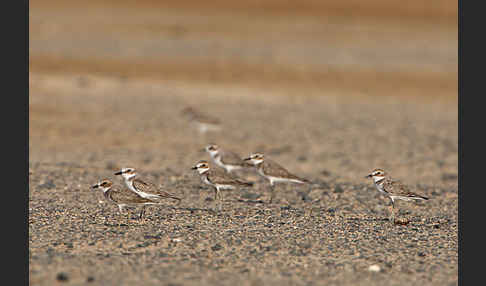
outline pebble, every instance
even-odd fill
[[[66,273],[61,272],[57,274],[56,279],[59,281],[63,281],[61,282],[68,281],[69,278],[68,277]]]
[[[368,267],[368,271],[373,272],[379,272],[381,271],[381,267],[379,265],[373,264],[375,265],[372,265]]]

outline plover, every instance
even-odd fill
[[[223,196],[220,190],[230,190],[240,186],[245,186],[249,187],[253,185],[253,183],[244,181],[234,177],[230,175],[219,169],[211,168],[208,162],[204,160],[201,160],[194,166],[190,169],[197,170],[200,176],[202,182],[213,187],[215,192],[215,199],[216,201],[219,195],[220,201],[219,209],[221,210],[221,205],[223,200]]]
[[[121,215],[125,206],[138,206],[142,205],[143,207],[139,217],[141,220],[145,212],[145,206],[148,205],[158,204],[150,199],[144,198],[133,192],[125,188],[117,188],[113,186],[113,182],[108,179],[104,179],[91,187],[94,189],[98,188],[102,189],[105,199],[117,205]],[[130,214],[127,212],[128,216]]]
[[[126,186],[132,191],[144,198],[155,200],[169,198],[176,200],[181,201],[181,198],[157,188],[153,183],[143,180],[137,177],[136,169],[132,168],[121,168],[123,169],[113,174],[117,175],[121,175],[124,179]]]
[[[367,178],[372,178],[375,186],[379,192],[387,196],[391,199],[391,216],[390,220],[394,222],[394,203],[395,199],[400,200],[408,201],[417,200],[428,200],[428,198],[424,196],[411,192],[407,186],[399,181],[386,176],[388,174],[382,169],[374,169],[371,173],[364,177]]]
[[[215,144],[211,144],[205,147],[205,151],[209,154],[213,162],[217,165],[226,170],[226,172],[230,173],[234,170],[239,170],[249,166],[249,165],[245,163],[241,156],[240,156],[234,152],[228,150],[224,150],[219,146]]]
[[[271,195],[269,203],[272,203],[273,198],[274,194],[274,187],[275,183],[285,182],[289,182],[301,184],[306,183],[311,184],[311,182],[305,179],[292,174],[283,167],[277,163],[267,158],[261,153],[252,153],[249,157],[244,159],[244,161],[248,161],[255,166],[259,174],[270,182],[271,190]]]
[[[186,107],[180,112],[184,115],[187,116],[190,122],[197,128],[199,132],[203,134],[209,131],[219,131],[221,128],[221,124],[220,120],[216,118],[202,113],[198,111],[191,107]]]

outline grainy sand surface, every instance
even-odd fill
[[[362,10],[361,14],[347,6],[308,1],[308,8],[296,9],[289,3],[279,6],[270,1],[264,13],[252,0],[247,6],[223,4],[215,0],[207,7],[166,2],[166,6],[147,3],[138,6],[129,1],[101,6],[92,0],[76,7],[53,1],[30,1],[29,194],[29,277],[30,285],[358,285],[458,285],[458,210],[457,31],[449,4],[437,10],[408,6],[408,10]],[[238,174],[256,183],[254,187],[226,192],[223,211],[217,212],[212,192],[190,168],[200,159],[210,159],[201,149],[209,143],[216,143],[244,156],[259,150],[296,174],[314,182],[313,186],[278,185],[274,204],[265,204],[269,197],[268,183],[251,171]],[[145,222],[137,221],[139,209],[131,209],[128,223],[120,217],[116,206],[104,201],[102,193],[89,187],[104,178],[110,178],[120,187],[124,183],[112,173],[126,166],[137,168],[140,174],[165,189],[184,198],[180,205],[171,204],[149,207]],[[364,176],[378,166],[431,200],[424,202],[398,202],[398,217],[410,223],[396,226],[388,221],[389,200],[381,195]],[[222,131],[199,134],[179,112],[189,105],[223,120]],[[373,265],[380,267],[378,273],[368,270]]]

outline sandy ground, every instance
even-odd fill
[[[409,7],[394,14],[387,10],[363,10],[361,15],[349,7],[308,1],[308,10],[269,4],[263,13],[252,0],[247,6],[226,6],[215,0],[206,8],[167,2],[165,7],[147,4],[136,6],[130,0],[103,6],[92,3],[74,7],[54,1],[30,1],[29,194],[29,275],[30,285],[83,284],[112,285],[210,285],[458,285],[457,202],[458,187],[457,78],[457,30],[447,5],[438,10]],[[226,192],[223,211],[214,212],[213,193],[190,168],[200,159],[210,159],[201,149],[211,141],[245,156],[259,150],[293,172],[314,182],[312,186],[278,185],[275,202],[268,205],[269,185],[250,170],[239,175],[256,183],[254,187]],[[148,208],[146,221],[137,221],[138,209],[132,209],[130,221],[117,226],[120,218],[117,207],[104,201],[102,193],[89,188],[102,178],[111,178],[119,187],[124,183],[112,173],[125,166],[136,167],[140,174],[163,188],[184,198],[181,204]],[[431,200],[417,203],[399,202],[399,217],[410,221],[405,225],[394,225],[388,221],[389,200],[378,193],[365,175],[378,166]],[[199,134],[179,112],[188,105],[222,119],[222,131]],[[323,13],[320,3],[328,4],[328,13]],[[368,271],[371,265],[379,266],[379,272]]]

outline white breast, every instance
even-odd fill
[[[128,188],[132,191],[136,193],[139,193],[139,191],[135,189],[133,185],[133,181],[131,180],[125,180],[125,182]]]
[[[219,166],[225,168],[225,166],[222,162],[221,160],[221,156],[216,156],[214,157],[213,158],[215,163]]]
[[[203,175],[202,177],[201,175],[201,179],[203,183],[213,186],[213,182],[212,184],[208,179],[207,176]]]
[[[264,177],[268,177],[264,174],[263,169],[264,168],[261,168],[257,169],[259,174]]]
[[[130,190],[136,193],[142,197],[145,198],[160,198],[160,196],[155,194],[146,193],[142,191],[140,191],[134,188],[133,183],[133,181],[129,180],[131,181],[126,181],[126,184]]]
[[[378,191],[382,193],[383,194],[388,194],[384,191],[383,187],[383,186],[384,185],[380,184],[375,183],[375,185]]]

